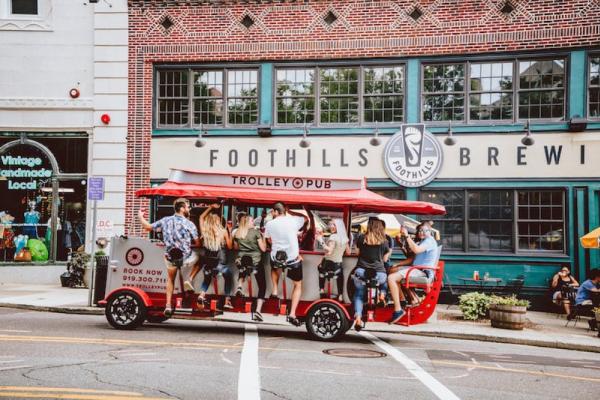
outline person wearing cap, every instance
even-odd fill
[[[401,227],[401,238],[405,238],[408,247],[415,256],[412,262],[412,266],[419,266],[434,267],[437,256],[437,243],[432,236],[430,224],[426,223],[422,223],[417,226],[416,232],[417,242],[413,241],[405,227]],[[394,313],[388,323],[392,324],[398,322],[405,314],[403,307],[406,303],[406,299],[400,287],[400,283],[405,279],[411,266],[407,266],[391,273],[388,277],[388,284],[390,293],[394,303]],[[431,280],[432,270],[421,270],[413,269],[410,274],[410,278],[421,277],[426,277]]]

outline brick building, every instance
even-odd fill
[[[447,206],[448,215],[435,221],[441,231],[448,276],[456,283],[476,269],[507,280],[523,274],[529,291],[542,290],[560,264],[568,264],[579,278],[600,261],[600,255],[579,248],[578,237],[600,222],[600,182],[598,178],[600,107],[600,3],[593,0],[559,2],[547,0],[323,1],[263,1],[129,0],[129,102],[126,211],[125,224],[131,233],[139,233],[134,223],[136,209],[147,207],[147,200],[134,198],[134,190],[166,180],[169,167],[326,176],[366,176],[370,187],[392,197],[439,202]],[[435,136],[443,154],[443,165],[433,180],[425,185],[399,185],[383,168],[384,146],[375,146],[370,139],[377,133],[384,143],[404,124],[421,123]],[[310,141],[310,147],[298,146],[305,133]],[[202,147],[193,146],[197,139],[207,144]]]

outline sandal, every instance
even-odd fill
[[[360,332],[364,327],[364,322],[360,322],[360,323],[355,322],[354,324],[354,328],[356,332]]]
[[[242,297],[243,295],[243,290],[241,286],[240,286],[236,289],[235,296],[238,297]]]
[[[276,295],[271,294],[269,297],[269,299],[279,299],[279,297],[280,296]]]
[[[293,325],[297,327],[301,326],[302,323],[301,322],[297,317],[292,317],[288,316],[287,319],[288,322]]]
[[[259,312],[257,311],[253,313],[252,320],[258,322],[263,322],[264,320],[262,314]]]
[[[207,301],[203,295],[201,293],[197,298],[197,303],[198,307],[202,309],[207,305]]]

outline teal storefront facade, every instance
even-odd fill
[[[461,277],[471,277],[475,270],[506,281],[520,275],[525,277],[524,293],[532,295],[547,294],[549,280],[562,265],[568,265],[576,278],[582,281],[591,268],[600,267],[600,250],[584,250],[579,243],[579,237],[600,225],[600,151],[600,117],[589,111],[594,108],[596,56],[600,53],[597,49],[574,49],[555,52],[361,60],[304,62],[257,62],[245,64],[192,64],[186,65],[156,64],[154,70],[153,120],[150,177],[153,182],[165,180],[168,167],[238,171],[250,169],[259,172],[264,157],[264,170],[284,175],[325,176],[366,176],[369,188],[397,198],[433,201],[437,198],[452,199],[453,218],[434,221],[447,238],[442,256],[446,263],[446,280],[461,285]],[[326,103],[324,94],[313,103],[299,101],[303,119],[294,123],[281,123],[287,116],[281,106],[286,92],[281,87],[285,70],[319,68],[315,75],[322,78],[313,85],[323,87],[324,69],[354,67],[362,74],[373,65],[401,69],[401,106],[395,109],[399,116],[382,121],[363,118],[345,123],[323,123]],[[224,115],[225,123],[215,123],[210,110],[191,115],[188,127],[180,125],[163,105],[166,97],[161,86],[176,73],[202,75],[204,70],[223,71],[225,76],[237,67],[255,71],[257,78],[247,78],[247,83],[254,86],[255,105],[245,110],[251,123],[232,123]],[[404,124],[422,123],[440,142],[444,155],[443,171],[431,182],[419,188],[403,188],[386,176],[381,165],[381,146],[375,147],[368,141],[377,133],[384,142]],[[456,96],[451,107],[439,106],[441,118],[432,117],[437,106],[428,99],[447,94],[428,93],[427,65],[464,65],[468,72],[462,82],[471,82],[468,89],[440,91]],[[485,64],[502,64],[512,71],[509,84],[497,89],[475,90],[473,82],[485,81],[470,74]],[[551,84],[525,90],[524,86],[537,78],[526,70],[522,60],[550,60],[561,59],[560,69],[548,74]],[[506,98],[511,117],[476,119],[485,113],[472,113],[476,107],[483,108],[473,100],[487,94]],[[314,155],[305,162],[306,149],[297,145],[305,133],[305,125]],[[542,119],[543,99],[537,106],[530,96],[542,97],[553,96],[548,104],[549,114]],[[364,93],[357,108],[359,113],[367,113],[368,96]],[[528,146],[521,143],[528,126],[534,143]],[[443,144],[450,128],[456,143],[452,145]],[[208,143],[206,147],[193,147],[199,136]],[[358,91],[363,90],[368,82],[357,78]],[[497,103],[491,102],[493,111],[505,112]],[[190,99],[191,109],[203,98]],[[291,97],[307,99],[300,90]],[[258,137],[259,129],[268,131],[267,137]],[[574,125],[580,118],[586,122],[584,127]],[[462,106],[456,104],[456,98],[464,95]],[[228,83],[223,81],[221,91],[226,93]],[[249,166],[242,160],[249,153]],[[247,115],[237,110],[243,122]],[[439,80],[446,83],[452,77]]]

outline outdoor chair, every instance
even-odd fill
[[[583,317],[587,319],[592,318],[596,318],[592,312],[593,304],[585,304],[574,305],[574,299],[572,305],[571,312],[569,316],[567,316],[567,321],[565,325],[566,327],[573,320],[573,327],[575,327],[578,321]],[[591,325],[590,327],[587,329],[591,329]]]
[[[449,278],[445,272],[444,275],[445,281],[444,279],[443,285],[448,288],[450,293],[456,300],[452,301],[446,306],[448,310],[451,306],[456,305],[459,303],[459,297],[460,295],[465,293],[465,292],[459,289],[454,287],[451,283]]]
[[[524,283],[524,275],[519,275],[514,278],[509,280],[508,280],[506,285],[503,289],[501,294],[518,296],[520,293],[523,287]]]

